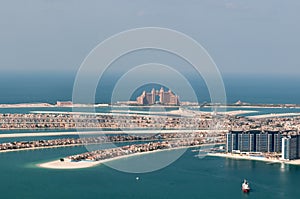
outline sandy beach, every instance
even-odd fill
[[[114,110],[110,111],[113,113],[126,114],[140,114],[140,115],[144,114],[144,116],[151,115],[161,115],[168,116],[166,115],[182,116],[191,117],[195,115],[195,114],[199,114],[210,113],[210,112],[192,111],[179,109],[180,110],[164,111],[166,112],[160,111],[150,111],[152,110],[147,111],[143,111],[125,110]]]
[[[246,114],[252,113],[256,113],[259,111],[249,110],[238,110],[234,111],[230,111],[224,112],[220,112],[220,114],[223,114],[232,116]]]
[[[297,165],[299,166],[300,164],[300,159],[296,159],[298,160],[293,160],[285,162],[286,164]]]
[[[235,154],[223,153],[208,153],[209,156],[223,157],[226,158],[236,159],[245,160],[249,160],[262,161],[270,163],[280,163],[296,165],[300,166],[300,160],[290,160],[273,159],[262,157],[258,157],[246,155]]]
[[[268,159],[263,157],[259,157],[244,155],[237,154],[221,153],[210,153],[207,155],[212,156],[222,157],[234,159],[251,160],[262,161],[268,162],[277,163],[283,162],[282,161],[274,159]]]
[[[95,162],[89,161],[85,161],[71,162],[71,160],[65,158],[63,162],[59,160],[58,160],[36,165],[39,167],[51,169],[74,169],[87,168],[95,166],[101,163],[99,162],[93,161]]]
[[[296,116],[300,116],[300,113],[280,113],[278,114],[273,113],[269,114],[257,115],[252,116],[248,116],[248,118],[255,119],[269,118],[278,117],[283,117]]]
[[[252,113],[256,113],[259,111],[249,110],[235,110],[233,111],[217,112],[219,114],[234,116],[239,115]],[[181,111],[184,112],[186,114],[201,114],[199,115],[208,114],[214,114],[214,112],[208,111],[201,111],[193,110],[190,110],[186,111]],[[180,113],[180,110],[177,112]]]
[[[226,111],[222,112],[222,111],[216,113],[223,115],[228,115],[233,116],[252,113],[256,113],[259,111],[251,110],[236,110],[232,111]],[[191,115],[191,113],[200,115],[207,114],[214,114],[214,112],[208,111],[202,111],[193,110],[189,111],[186,111],[186,114],[190,113]]]

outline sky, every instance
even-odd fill
[[[185,33],[201,44],[208,52],[218,67],[222,74],[267,75],[300,75],[299,51],[300,47],[300,0],[294,0],[158,0],[89,0],[85,1],[79,0],[28,0],[24,1],[10,0],[0,0],[0,72],[59,72],[76,73],[82,62],[91,50],[99,43],[111,36],[125,30],[149,26],[169,28]]]

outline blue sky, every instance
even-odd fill
[[[24,1],[10,0],[2,0],[0,8],[0,68],[1,72],[10,71],[21,71],[55,72],[59,71],[75,73],[86,56],[96,45],[113,34],[132,28],[151,26],[165,27],[180,31],[192,37],[205,47],[223,74],[253,74],[296,75],[300,74],[300,61],[299,57],[300,41],[300,0],[288,0],[284,1],[276,0],[109,0],[105,1],[95,0],[84,1],[78,0],[71,1],[63,0],[28,0]]]

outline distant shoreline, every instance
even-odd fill
[[[0,108],[49,108],[47,107],[54,108],[65,108],[82,107],[104,107],[111,106],[108,104],[97,104],[93,105],[83,104],[76,104],[72,105],[60,106],[56,104],[44,103],[40,103],[36,102],[38,103],[26,103],[8,104],[0,104]]]
[[[21,103],[19,104],[0,104],[0,108],[39,108],[50,107],[54,107],[56,106],[48,103]]]
[[[201,105],[198,104],[193,102],[183,102],[180,106],[164,105],[138,105],[116,104],[109,104],[105,103],[91,104],[82,104],[64,105],[60,106],[56,104],[47,103],[39,102],[34,102],[32,103],[18,103],[12,104],[8,103],[0,104],[0,109],[3,108],[42,108],[53,107],[63,108],[84,107],[122,107],[151,108],[154,106],[160,107],[164,107],[175,108],[187,106],[191,107],[200,108]],[[300,108],[300,104],[246,104],[238,104],[235,103],[231,104],[207,104],[201,107],[206,108],[216,107],[221,108]]]

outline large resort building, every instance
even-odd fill
[[[281,153],[281,157],[285,160],[289,160],[300,159],[300,134],[295,132],[266,131],[252,130],[254,131],[232,131],[226,134],[226,152],[230,153],[237,152],[249,152],[276,153]]]
[[[165,90],[162,88],[158,91],[153,88],[151,92],[149,93],[148,94],[145,90],[138,98],[137,96],[137,104],[144,105],[152,105],[156,103],[156,99],[157,95],[159,97],[159,101],[157,101],[161,104],[168,105],[179,105],[179,97],[172,92],[171,90],[167,91],[163,91]]]

